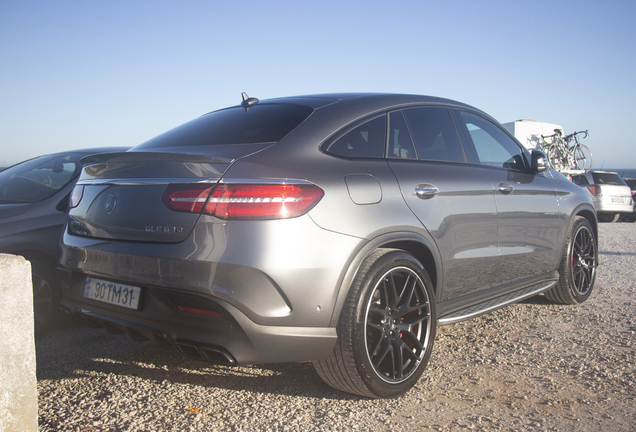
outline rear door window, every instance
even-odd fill
[[[466,162],[464,152],[459,140],[455,127],[448,111],[446,108],[417,108],[404,110],[404,113],[415,144],[415,149],[420,160],[430,160],[454,162]]]

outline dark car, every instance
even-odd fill
[[[33,280],[35,328],[37,332],[47,326],[57,310],[57,303],[60,297],[59,286],[53,273],[59,258],[59,241],[67,218],[68,198],[81,171],[80,158],[91,154],[112,151],[124,151],[126,147],[106,147],[71,151],[47,155],[28,160],[0,171],[0,252],[23,256],[31,262]]]
[[[459,102],[426,96],[379,94],[330,94],[259,101],[244,94],[242,104],[206,114],[123,153],[89,157],[71,199],[68,223],[63,239],[60,274],[66,283],[61,304],[68,314],[83,317],[88,324],[174,348],[189,357],[229,365],[275,362],[313,361],[318,374],[333,388],[369,397],[395,397],[415,385],[429,361],[437,326],[462,321],[541,293],[557,303],[583,303],[592,293],[597,261],[597,223],[594,207],[587,192],[548,167],[544,153],[526,151],[499,123],[481,111]]]

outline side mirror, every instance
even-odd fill
[[[531,150],[531,169],[533,173],[537,173],[546,171],[550,168],[546,154],[541,151],[537,150]]]

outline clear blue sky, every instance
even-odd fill
[[[0,167],[34,156],[69,149],[109,145],[135,145],[208,111],[239,103],[242,90],[261,99],[279,96],[347,91],[399,92],[441,96],[474,105],[503,122],[525,119],[561,124],[567,133],[588,128],[591,135],[584,141],[594,153],[596,167],[636,168],[636,125],[633,105],[636,95],[636,1],[452,1],[234,1],[41,1],[0,0]]]

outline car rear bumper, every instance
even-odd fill
[[[622,197],[603,196],[599,197],[594,197],[593,200],[594,205],[597,212],[614,212],[612,213],[631,212],[633,209],[633,203],[631,197]],[[624,202],[617,203],[612,200],[620,199]]]
[[[170,244],[121,242],[64,234],[58,276],[63,282],[61,307],[69,315],[82,317],[87,324],[118,333],[128,333],[133,339],[154,340],[162,345],[173,346],[190,357],[230,364],[318,360],[329,355],[337,338],[332,322],[339,287],[356,251],[366,243],[364,239],[322,230],[308,216],[281,221],[244,221],[240,223],[220,222],[203,216],[189,237],[181,243]],[[140,289],[138,310],[106,303],[84,296],[87,278]]]
[[[135,341],[153,341],[164,347],[173,347],[188,357],[220,364],[234,365],[321,360],[329,355],[337,339],[336,329],[328,327],[303,327],[258,325],[233,306],[217,298],[183,291],[156,287],[144,287],[144,301],[141,310],[133,310],[101,303],[83,296],[83,276],[75,273],[67,277],[71,284],[64,288],[64,296],[60,304],[61,309],[67,316],[77,319],[94,328],[103,328],[114,334],[127,334]]]

